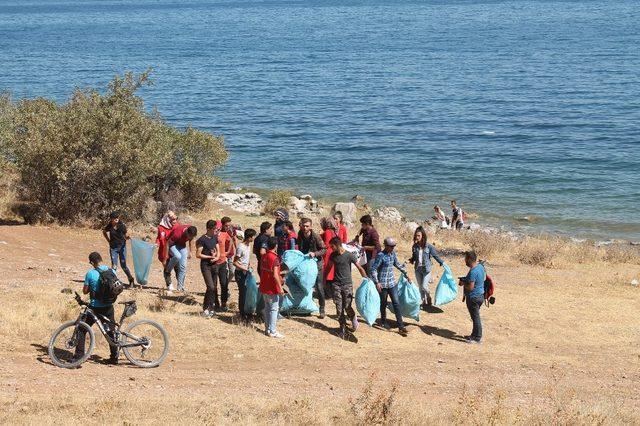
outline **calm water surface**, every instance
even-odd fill
[[[0,90],[9,90],[17,97],[49,96],[63,102],[75,86],[103,86],[117,73],[154,67],[155,85],[141,92],[149,105],[156,105],[170,123],[180,126],[190,124],[225,136],[232,155],[223,175],[238,185],[259,189],[286,187],[331,200],[364,193],[370,203],[402,206],[410,217],[430,217],[432,205],[456,197],[466,210],[480,213],[480,221],[586,237],[640,239],[640,4],[636,1],[183,1],[0,1]],[[536,221],[522,226],[516,219],[527,215]]]

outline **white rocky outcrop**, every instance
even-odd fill
[[[376,209],[374,213],[375,217],[383,221],[390,222],[402,222],[403,218],[401,214],[397,208],[393,207],[381,207],[383,208]]]
[[[208,198],[213,200],[221,204],[229,206],[235,211],[253,214],[260,214],[263,208],[264,202],[258,194],[248,192],[250,193],[223,193],[215,195],[213,194],[209,194]]]

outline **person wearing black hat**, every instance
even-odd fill
[[[394,267],[401,271],[404,276],[408,278],[405,267],[399,263],[397,256],[394,250],[397,242],[391,237],[384,238],[384,250],[378,253],[371,266],[371,271],[372,279],[375,284],[381,296],[381,324],[387,330],[391,328],[386,319],[387,298],[390,295],[400,334],[406,335],[408,331],[405,326],[402,317],[400,309],[398,291],[393,271]]]

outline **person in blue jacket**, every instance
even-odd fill
[[[416,278],[420,291],[422,302],[421,309],[426,310],[432,306],[432,300],[429,289],[429,285],[432,281],[432,265],[431,258],[435,259],[441,266],[445,263],[440,257],[435,247],[427,242],[427,235],[423,227],[419,226],[414,233],[414,243],[412,249],[412,256],[408,261],[414,265],[414,269]]]

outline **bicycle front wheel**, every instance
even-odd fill
[[[169,348],[169,340],[168,335],[164,328],[158,323],[151,320],[144,319],[132,322],[122,334],[121,345],[126,358],[132,363],[137,366],[145,368],[155,367],[161,364],[167,356]]]
[[[93,351],[95,344],[95,337],[93,331],[89,325],[82,321],[70,321],[61,325],[53,334],[49,342],[48,351],[50,358],[54,365],[63,368],[75,368],[87,360]]]

